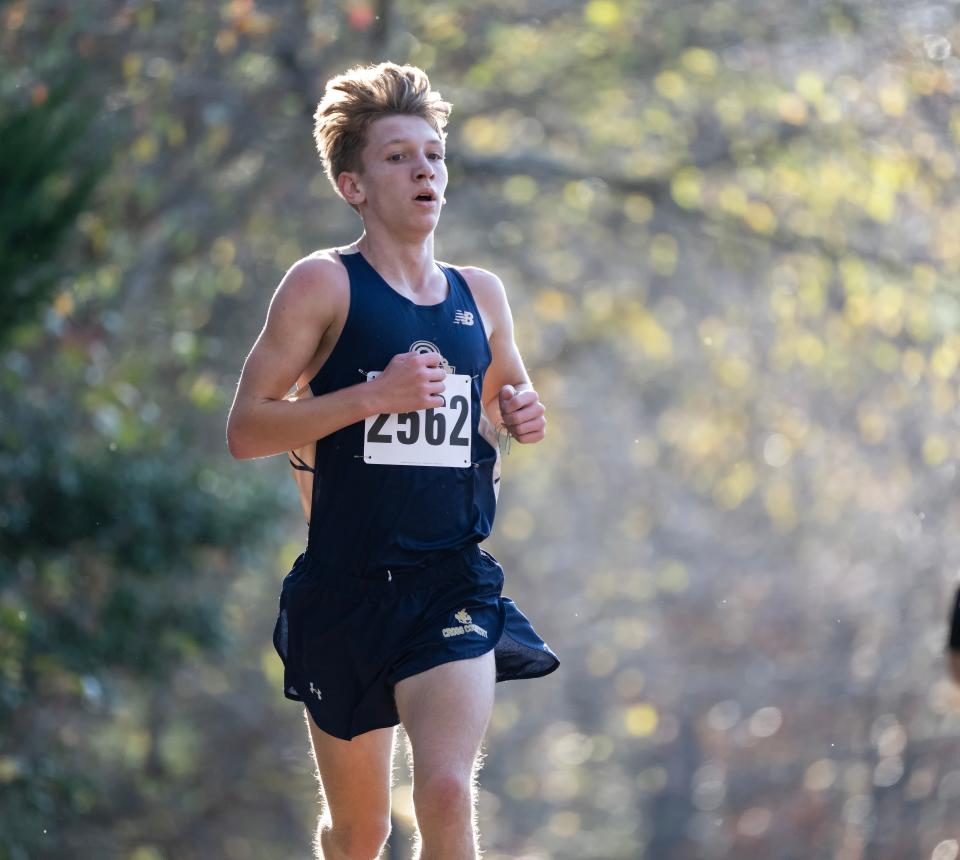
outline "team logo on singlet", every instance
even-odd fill
[[[465,608],[455,613],[454,618],[459,623],[455,626],[447,627],[443,628],[442,633],[444,638],[448,638],[465,634],[465,633],[474,632],[486,638],[488,634],[485,629],[473,623],[470,615]]]
[[[416,340],[410,347],[409,351],[419,354],[435,353],[440,354],[439,348],[432,342],[425,340]],[[441,357],[441,365],[446,373],[450,374],[454,374],[456,369],[447,362],[447,360]]]
[[[474,326],[474,317],[473,312],[461,310],[456,310],[453,323],[468,326]]]

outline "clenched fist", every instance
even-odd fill
[[[395,355],[384,370],[368,384],[375,386],[376,398],[376,408],[379,413],[403,413],[444,406],[444,399],[441,395],[445,388],[444,380],[446,373],[442,366],[442,356],[436,352],[421,354],[409,352]]]
[[[545,416],[545,409],[536,391],[531,389],[517,393],[513,385],[504,385],[499,394],[499,406],[502,422],[511,437],[524,444],[539,442],[544,438],[546,421]]]

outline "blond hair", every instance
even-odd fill
[[[385,62],[377,65],[355,67],[329,80],[315,114],[314,138],[326,173],[338,194],[337,178],[343,171],[362,173],[361,153],[365,145],[368,127],[374,120],[391,115],[408,115],[420,117],[429,123],[441,138],[445,139],[445,128],[452,106],[431,89],[427,74],[418,67]]]

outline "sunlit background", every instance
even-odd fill
[[[594,0],[338,0],[198,2],[0,1],[0,837],[2,860],[304,860],[319,812],[301,707],[282,698],[281,665],[270,642],[280,585],[306,534],[285,461],[233,462],[224,445],[224,421],[241,366],[284,270],[305,253],[356,239],[360,222],[334,195],[313,149],[310,118],[326,78],[355,63],[389,59],[422,65],[454,108],[448,144],[451,181],[436,248],[441,259],[495,269],[507,284],[522,352],[550,416],[546,442],[510,452],[491,549],[506,569],[506,588],[561,657],[561,670],[545,679],[499,686],[481,777],[480,820],[487,860],[725,859],[954,860],[960,855],[960,697],[947,681],[943,658],[948,597],[960,566],[960,373],[960,58],[960,7],[955,3]],[[410,857],[410,780],[398,750],[391,860]]]

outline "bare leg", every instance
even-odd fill
[[[474,778],[478,752],[492,712],[495,682],[494,656],[492,651],[480,657],[445,663],[396,683],[395,694],[398,710],[411,744],[413,761],[413,798],[421,843],[419,860],[475,860],[479,855],[478,835],[476,831]]]
[[[320,817],[314,848],[317,860],[377,860],[390,832],[390,795],[395,728],[380,729],[361,734],[348,742],[332,736],[317,728],[305,710],[318,777],[324,801],[324,809]]]

